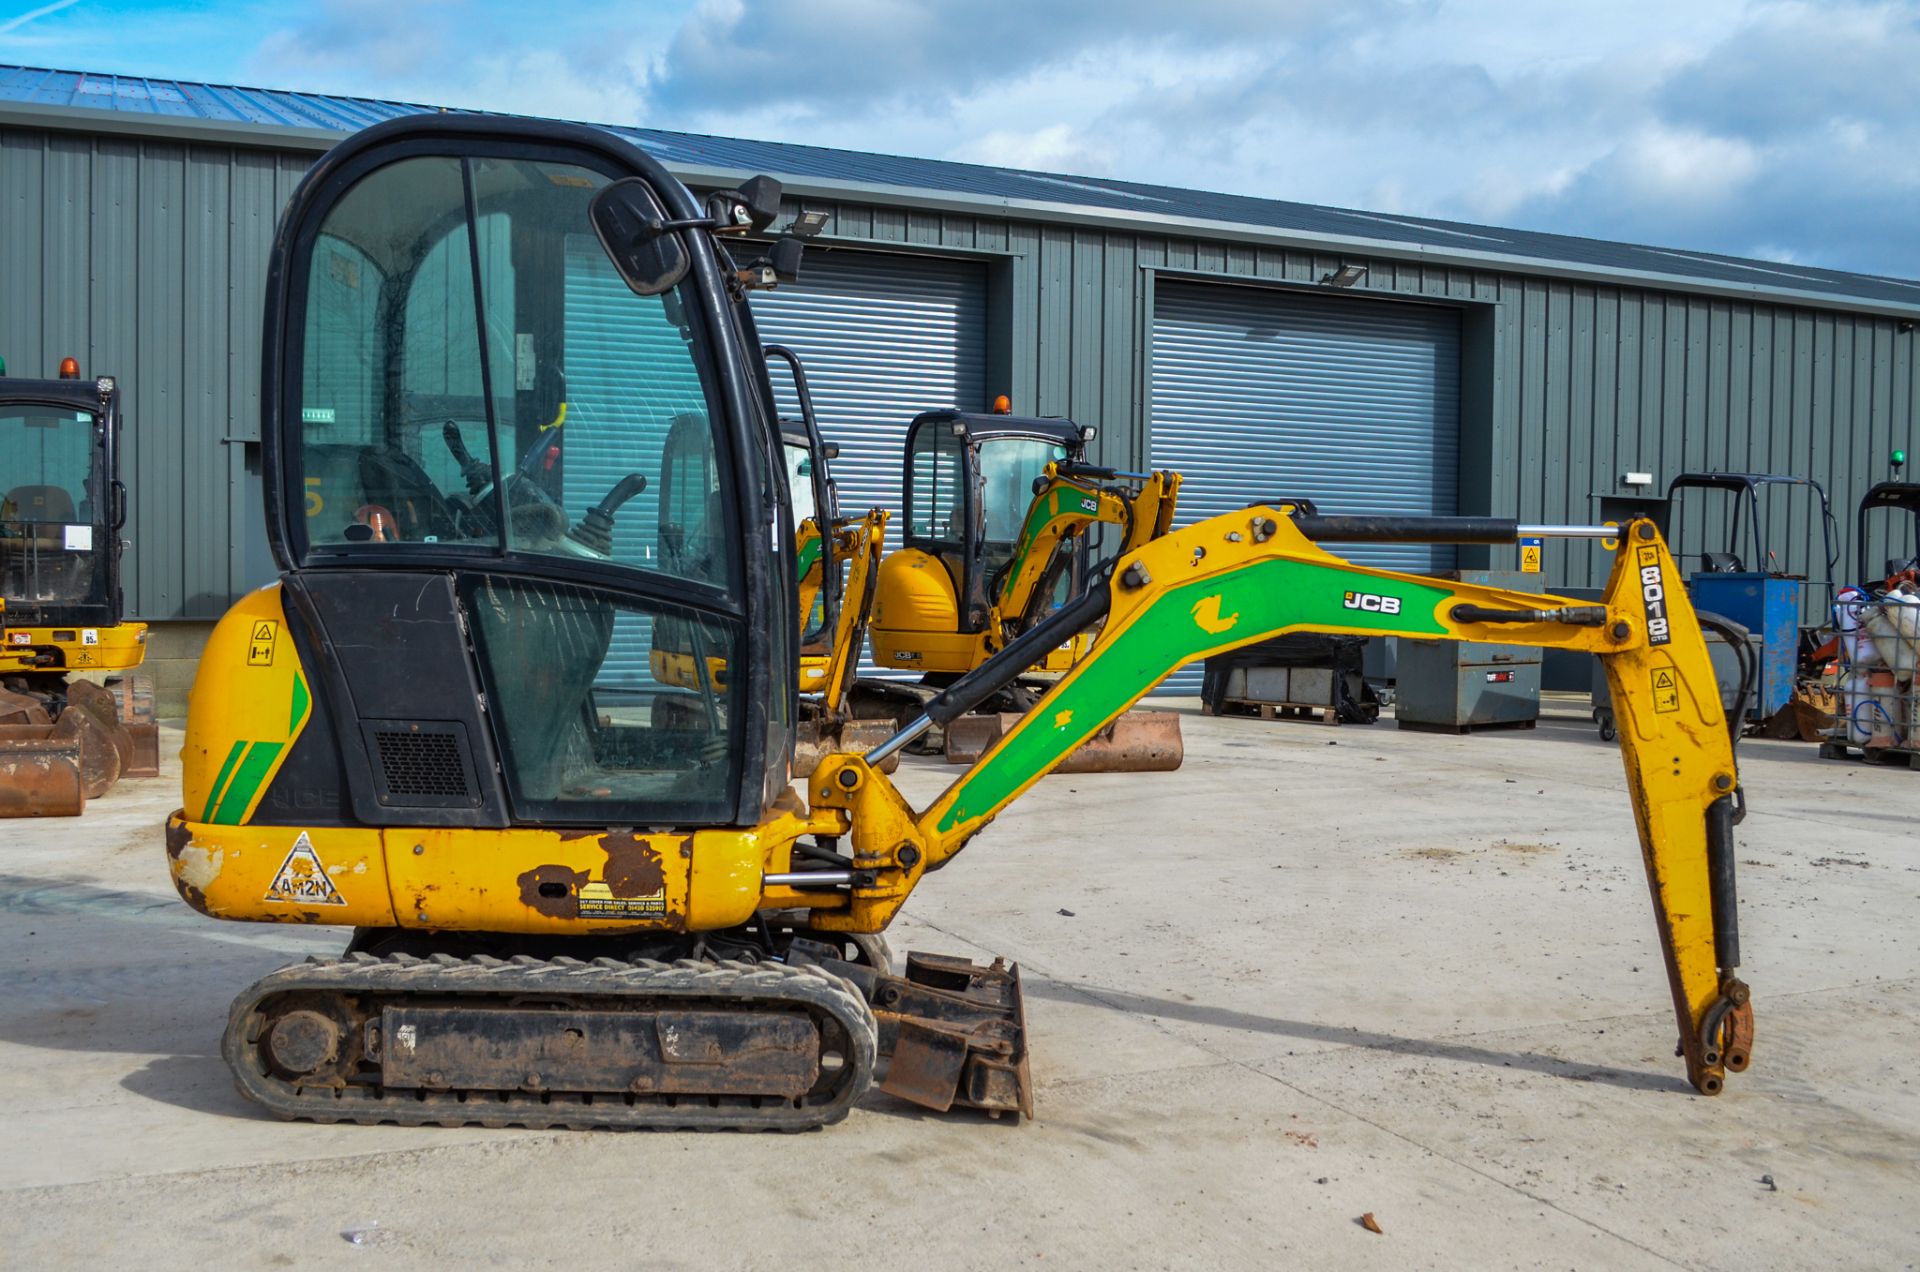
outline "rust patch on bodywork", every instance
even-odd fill
[[[184,902],[197,912],[208,917],[213,917],[208,908],[204,892],[199,888],[176,877],[174,881],[177,890]]]
[[[601,846],[608,858],[604,873],[604,881],[613,897],[623,899],[648,897],[663,893],[665,886],[665,872],[658,851],[643,838],[630,832],[609,832],[601,837]]]
[[[535,867],[517,876],[522,903],[548,917],[559,919],[578,918],[578,892],[589,880],[589,874],[561,865],[549,864]]]
[[[185,821],[176,822],[170,819],[165,826],[165,837],[167,856],[171,859],[177,859],[186,846],[191,842],[192,835]]]

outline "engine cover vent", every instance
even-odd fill
[[[377,798],[382,805],[397,807],[449,808],[478,807],[481,802],[465,726],[461,722],[369,720],[361,724],[372,766]]]

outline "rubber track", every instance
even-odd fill
[[[336,960],[315,958],[274,971],[250,987],[233,1003],[222,1049],[242,1094],[282,1119],[377,1124],[546,1128],[800,1131],[841,1121],[872,1083],[877,1047],[875,1018],[858,990],[818,967],[767,964],[554,959],[394,955],[383,958],[359,952]],[[831,1018],[845,1031],[851,1052],[827,1098],[796,1107],[790,1100],[736,1096],[678,1097],[600,1093],[469,1091],[429,1092],[350,1082],[342,1091],[324,1087],[299,1088],[271,1073],[258,1043],[261,1004],[280,994],[317,992],[394,997],[631,997],[644,1009],[690,1001],[804,1008],[816,1018]]]

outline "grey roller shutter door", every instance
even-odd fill
[[[841,447],[833,471],[845,513],[881,506],[892,511],[887,550],[899,547],[902,454],[907,423],[920,411],[948,407],[979,411],[985,408],[987,277],[981,263],[928,257],[814,250],[808,252],[799,284],[752,294],[755,318],[762,340],[791,347],[804,362],[823,436]],[[776,366],[771,376],[783,414],[798,415],[785,368]]]
[[[1180,520],[1183,525],[1277,495],[1310,497],[1324,513],[1448,515],[1457,511],[1459,428],[1460,329],[1457,311],[1441,307],[1162,280],[1155,289],[1151,375],[1152,465],[1181,471]],[[1453,548],[1415,545],[1329,545],[1359,563],[1421,572],[1453,566]],[[1175,674],[1164,691],[1198,693],[1199,666]]]

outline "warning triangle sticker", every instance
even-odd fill
[[[1663,669],[1654,671],[1652,678],[1652,684],[1655,689],[1671,689],[1677,687],[1673,671]]]
[[[271,640],[275,636],[277,624],[270,620],[262,620],[256,623],[253,633],[253,640]]]
[[[269,902],[329,905],[346,905],[345,901],[329,877],[314,848],[307,833],[303,831],[297,838],[263,898]]]

